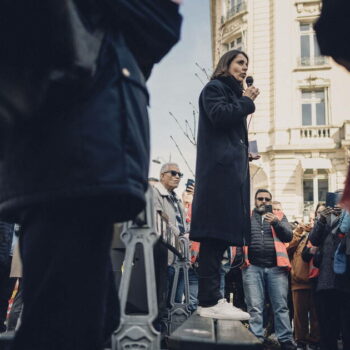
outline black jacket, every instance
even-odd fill
[[[254,112],[255,106],[252,100],[237,93],[228,85],[218,79],[214,79],[205,86],[199,98],[199,107],[200,111],[198,135],[196,172],[196,189],[192,209],[191,232],[190,236],[191,240],[198,241],[208,238],[222,239],[232,245],[241,246],[249,240],[250,222],[249,218],[250,198],[250,183],[248,159],[248,144],[246,120],[246,116]]]
[[[270,223],[263,219],[263,216],[258,213],[254,210],[251,219],[251,242],[248,249],[249,255],[248,257],[251,264],[262,267],[271,267],[276,266],[276,254],[272,232]],[[273,222],[272,224],[278,237],[282,242],[286,243],[291,241],[293,236],[292,230],[285,216],[283,216],[282,220]]]
[[[338,289],[350,293],[350,279],[349,268],[347,273],[343,275],[336,275],[333,270],[334,256],[336,250],[341,240],[338,234],[339,217],[335,219],[329,216],[326,223],[319,220],[317,220],[312,231],[310,233],[309,238],[312,244],[321,250],[321,259],[320,272],[317,284],[317,291],[333,289]]]
[[[132,218],[144,208],[149,164],[149,125],[147,109],[149,98],[143,73],[129,48],[125,42],[123,34],[129,35],[130,28],[125,24],[121,23],[107,33],[100,54],[95,80],[92,88],[71,107],[59,112],[49,105],[34,119],[15,126],[9,133],[0,162],[0,215],[11,222],[17,222],[23,208],[37,204],[77,198],[92,198],[98,207],[100,201],[108,203],[115,216],[115,221],[124,221]],[[160,44],[161,53],[152,52],[147,63],[147,75],[150,70],[150,63],[154,64],[173,46],[174,40]],[[164,13],[163,22],[164,31],[168,28],[167,22],[179,17],[177,6],[170,6],[170,13]],[[153,30],[154,39],[162,39],[162,27],[149,27],[143,29],[148,32]],[[148,53],[147,42],[143,42],[144,56]],[[139,5],[134,1],[129,3],[137,10]],[[64,97],[56,95],[56,105]],[[142,3],[153,3],[153,0],[147,0]]]
[[[10,260],[9,260],[12,243],[14,231],[14,225],[1,221],[0,222],[0,265],[4,266],[8,264]]]

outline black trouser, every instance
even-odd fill
[[[235,267],[228,272],[225,277],[225,297],[229,302],[230,294],[232,291],[233,293],[233,304],[234,306],[243,310],[247,310],[247,308],[244,297],[243,281],[242,276],[242,272],[240,267]]]
[[[221,262],[225,251],[228,247],[228,243],[224,241],[216,239],[208,239],[201,241],[200,247],[198,272],[199,278],[198,296],[199,306],[207,307],[214,306],[222,296],[220,292],[220,272]]]
[[[315,293],[315,298],[316,310],[318,318],[321,338],[321,350],[338,350],[337,342],[340,332],[342,335],[343,345],[343,349],[350,349],[350,293],[346,293],[334,289],[330,290],[323,290]]]
[[[4,323],[6,320],[9,301],[17,279],[10,278],[10,274],[12,257],[9,257],[7,262],[4,264],[0,264],[0,332],[3,332],[7,329]]]
[[[72,200],[68,203],[63,203],[59,205],[34,207],[25,211],[21,218],[23,233],[21,240],[21,250],[23,265],[23,301],[24,305],[21,325],[14,342],[13,350],[101,350],[107,328],[110,333],[114,327],[105,323],[106,316],[110,319],[118,313],[117,306],[106,308],[106,300],[110,297],[113,284],[111,280],[110,247],[113,229],[113,220],[108,207],[102,203],[95,203],[88,201]]]

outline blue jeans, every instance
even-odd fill
[[[193,312],[197,309],[198,303],[198,276],[196,271],[192,268],[190,268],[189,271],[189,297],[189,309],[192,313]]]
[[[243,283],[245,295],[245,299],[250,317],[249,324],[251,332],[257,337],[262,340],[264,338],[263,319],[263,314],[265,303],[265,285],[268,291],[274,315],[275,331],[279,342],[293,341],[291,325],[289,317],[289,311],[287,302],[288,290],[288,271],[278,267],[265,268],[251,265],[243,270]]]
[[[196,271],[192,268],[190,268],[189,271],[189,309],[192,313],[193,312],[197,309],[198,303],[198,275]],[[220,270],[220,293],[222,294],[222,298],[224,298],[225,290],[225,276],[226,272],[223,266]]]
[[[181,303],[183,298],[184,292],[184,277],[183,272],[184,271],[180,270],[178,281],[178,283],[175,294],[175,298],[174,302],[177,303]],[[174,266],[170,265],[168,267],[168,307],[170,307],[170,303],[171,295],[173,284],[175,274],[175,270]]]

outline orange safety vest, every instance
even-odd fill
[[[277,266],[285,268],[288,270],[292,269],[291,268],[291,264],[287,253],[286,244],[281,241],[278,237],[272,225],[271,226],[274,243],[276,254]],[[250,263],[248,257],[248,246],[244,246],[245,265],[243,266],[246,267],[250,265]],[[278,218],[281,221],[284,215],[283,212],[279,212],[275,214]]]

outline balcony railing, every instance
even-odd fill
[[[228,20],[234,16],[239,13],[247,10],[247,6],[246,1],[242,1],[242,2],[234,6],[233,6],[227,11],[226,16],[222,16],[222,23],[223,23]]]
[[[326,57],[322,56],[315,56],[313,57],[299,57],[298,62],[298,66],[304,67],[313,66],[322,66],[327,64],[328,62]]]
[[[289,144],[294,145],[299,145],[328,144],[332,144],[340,142],[340,128],[327,125],[323,126],[305,126],[297,128],[290,129],[290,135]]]
[[[328,127],[312,127],[308,128],[306,127],[300,129],[300,137],[301,139],[314,138],[330,138],[331,136],[331,129]]]

